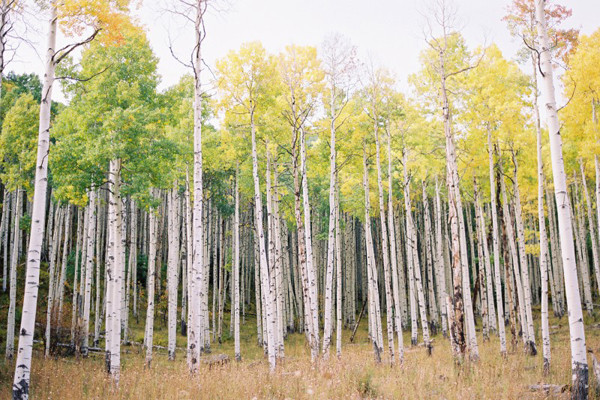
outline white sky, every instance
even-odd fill
[[[229,50],[236,49],[244,42],[257,40],[261,41],[268,51],[275,53],[289,44],[311,45],[318,46],[329,32],[338,32],[349,38],[357,47],[362,58],[371,57],[377,64],[388,68],[395,72],[401,89],[405,90],[408,75],[419,70],[418,55],[425,45],[422,33],[423,16],[425,1],[407,0],[230,0],[228,10],[223,12],[209,11],[206,20],[207,36],[203,44],[204,61],[212,68],[216,60],[224,56]],[[141,8],[135,11],[148,33],[148,38],[155,53],[160,59],[159,72],[162,77],[161,89],[175,84],[187,70],[172,57],[169,48],[169,35],[182,59],[188,57],[194,41],[192,26],[183,26],[182,21],[163,11],[165,7],[162,0],[144,0]],[[507,58],[512,58],[522,43],[511,37],[502,18],[511,0],[455,0],[463,33],[471,49],[484,42],[495,42]],[[19,72],[34,72],[42,76],[43,64],[39,54],[43,55],[45,42],[46,24],[44,16],[36,32],[30,33],[36,52],[29,46],[22,45],[18,50],[17,57],[7,69]],[[588,35],[600,26],[600,2],[596,0],[562,0],[561,2],[572,8],[573,15],[564,26],[579,28]],[[63,97],[56,89],[55,97],[61,101]]]

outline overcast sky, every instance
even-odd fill
[[[207,36],[203,44],[203,52],[206,63],[211,66],[229,51],[248,41],[260,40],[269,52],[278,52],[288,44],[311,45],[318,46],[329,33],[338,32],[349,38],[357,47],[362,58],[370,57],[377,64],[395,71],[401,88],[406,89],[408,75],[419,70],[418,54],[425,46],[422,30],[426,1],[405,0],[230,0],[225,11],[209,11],[206,17]],[[194,38],[191,26],[185,26],[182,21],[165,12],[165,0],[145,0],[142,5],[135,13],[146,28],[151,46],[160,60],[159,72],[162,77],[161,89],[177,82],[187,69],[174,59],[169,50],[169,40],[173,42],[180,58],[189,58],[189,51],[192,47]],[[462,32],[471,48],[483,43],[496,43],[507,58],[513,58],[521,43],[510,36],[502,19],[511,0],[455,0]],[[15,60],[7,69],[20,72],[33,72],[42,75],[43,63],[39,54],[43,54],[47,24],[42,22],[37,33],[29,34],[38,54],[30,46],[20,46]],[[600,27],[600,2],[596,0],[563,0],[573,11],[573,15],[564,26],[579,28],[587,35]],[[58,99],[62,99],[61,94],[56,93]]]

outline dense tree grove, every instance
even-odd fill
[[[1,109],[0,162],[2,291],[8,293],[4,357],[16,360],[12,397],[22,400],[29,397],[33,347],[41,346],[45,356],[105,351],[107,372],[118,388],[122,347],[142,339],[131,335],[132,320],[145,322],[143,341],[146,367],[152,368],[156,318],[163,315],[168,333],[168,359],[186,358],[190,374],[197,373],[199,360],[221,341],[234,340],[236,361],[245,359],[239,326],[256,321],[255,334],[273,372],[285,358],[286,338],[295,331],[304,334],[313,364],[344,357],[343,336],[353,336],[361,319],[366,319],[375,362],[403,365],[405,347],[420,344],[434,358],[434,343],[449,340],[456,364],[479,362],[481,342],[497,334],[501,356],[520,351],[539,358],[547,374],[552,367],[549,315],[568,318],[572,358],[572,397],[588,398],[588,369],[583,314],[594,314],[600,286],[600,29],[587,37],[559,25],[571,11],[543,0],[514,0],[505,20],[512,34],[523,39],[522,64],[506,58],[495,44],[471,48],[453,24],[452,11],[444,1],[436,3],[420,57],[421,69],[409,78],[410,91],[402,93],[392,72],[359,59],[355,47],[342,35],[332,35],[319,47],[289,45],[278,54],[270,54],[258,41],[241,45],[216,63],[212,88],[203,87],[202,47],[207,0],[184,3],[195,37],[189,73],[165,91],[158,90],[157,60],[141,27],[129,15],[129,0],[46,2],[43,11],[49,15],[47,67],[41,80],[35,75],[3,74],[5,41],[0,34]],[[2,1],[0,25],[21,10],[21,1]],[[60,76],[67,104],[52,103]],[[177,347],[177,334],[187,337],[185,348]],[[404,343],[403,332],[410,332],[410,343]]]

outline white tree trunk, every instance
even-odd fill
[[[109,199],[108,204],[109,212],[108,229],[110,233],[110,244],[107,256],[107,279],[106,284],[107,288],[106,297],[106,335],[107,339],[106,343],[107,357],[109,357],[108,370],[113,384],[118,387],[120,376],[120,350],[121,334],[122,278],[124,262],[122,248],[122,204],[120,192],[120,183],[121,159],[116,159],[110,161],[109,182]]]
[[[586,204],[586,211],[588,219],[589,233],[592,246],[592,252],[594,271],[595,276],[599,292],[600,290],[600,263],[598,245],[593,215],[592,211],[592,207],[590,197],[588,190],[584,167],[582,159],[580,157],[580,170],[582,179],[583,189],[583,194],[585,198]]]
[[[551,360],[550,337],[548,317],[548,263],[549,259],[548,250],[548,240],[546,230],[544,207],[544,179],[542,149],[542,132],[538,123],[536,134],[537,148],[538,197],[538,218],[540,249],[540,254],[539,258],[541,277],[541,323],[542,337],[543,359],[543,370],[545,375],[549,374]],[[535,108],[537,116],[537,102]]]
[[[380,309],[378,283],[378,276],[376,268],[372,236],[371,232],[370,201],[366,148],[363,146],[363,184],[365,200],[365,223],[364,227],[365,233],[367,268],[368,291],[367,300],[369,304],[368,314],[370,329],[370,338],[373,345],[375,360],[378,364],[381,362],[381,354],[383,351],[383,340]]]
[[[146,348],[146,355],[145,359],[146,367],[150,367],[152,359],[153,343],[155,296],[156,262],[157,234],[157,210],[149,210],[149,240],[148,263],[148,275],[146,293],[147,291],[147,308],[145,330],[145,339],[144,344]]]
[[[233,301],[234,323],[234,349],[236,361],[241,361],[240,336],[240,267],[240,236],[239,232],[240,228],[239,201],[239,181],[238,183],[239,168],[236,168],[235,185],[235,191],[234,195],[235,201],[234,219],[233,240],[233,250],[234,248],[232,273],[233,275]]]
[[[387,217],[388,219],[390,258],[392,281],[392,285],[394,312],[393,311],[394,322],[398,343],[398,359],[400,364],[403,364],[404,358],[404,347],[401,317],[400,294],[400,289],[398,271],[398,260],[396,234],[394,219],[392,173],[392,162],[391,135],[388,130],[387,135],[388,163],[388,212]],[[401,288],[404,292],[404,287]]]
[[[86,211],[87,215],[87,225],[85,234],[87,235],[86,242],[86,259],[81,261],[84,262],[85,268],[82,267],[82,278],[85,282],[83,321],[82,322],[83,333],[82,354],[87,357],[89,344],[89,326],[91,302],[91,297],[92,277],[94,269],[94,250],[95,244],[94,240],[97,228],[96,193],[94,190],[90,190],[88,195],[89,197],[89,204]],[[100,288],[100,283],[97,278],[96,285],[96,291],[99,292]]]
[[[9,256],[8,245],[8,241],[10,214],[11,200],[12,196],[5,186],[3,190],[2,217],[0,224],[0,243],[1,249],[3,256],[3,272],[2,291],[6,292],[7,288],[8,276],[8,260]]]
[[[311,211],[309,201],[309,196],[307,175],[306,154],[306,145],[304,129],[300,129],[301,161],[302,185],[302,192],[304,215],[304,226],[306,253],[306,265],[309,291],[309,295],[311,299],[309,312],[312,320],[311,343],[311,360],[315,362],[319,352],[319,324],[318,301],[317,276],[313,255],[312,244],[312,236]]]
[[[441,319],[443,336],[447,338],[448,332],[447,307],[446,308],[447,298],[447,291],[445,274],[446,266],[443,254],[442,217],[440,193],[440,188],[438,184],[438,180],[436,175],[435,186],[435,190],[436,194],[434,206],[435,232],[435,270],[438,294],[438,302],[440,306],[441,314]]]
[[[520,258],[521,272],[521,278],[523,289],[523,297],[527,322],[526,328],[529,339],[527,346],[531,355],[536,355],[537,351],[536,347],[534,325],[533,325],[531,288],[529,276],[529,266],[527,262],[527,257],[525,247],[525,238],[521,207],[520,197],[517,172],[518,167],[515,155],[513,153],[514,173],[513,177],[514,197],[514,207],[517,230],[518,246]]]
[[[324,317],[323,350],[323,357],[326,361],[329,357],[329,353],[332,333],[332,325],[331,320],[333,313],[333,279],[335,240],[336,232],[335,228],[336,214],[335,200],[336,186],[335,175],[336,177],[336,142],[335,117],[330,120],[330,154],[329,158],[330,164],[329,178],[330,182],[329,193],[329,215],[328,228],[327,251],[326,276],[325,292]]]
[[[193,244],[192,248],[193,252],[190,285],[190,306],[192,317],[188,329],[188,367],[193,374],[197,371],[200,349],[203,345],[204,336],[200,333],[204,331],[204,305],[208,293],[204,290],[204,245],[203,212],[203,180],[202,137],[202,96],[201,79],[202,59],[201,48],[204,32],[203,16],[206,8],[206,1],[198,0],[195,3],[196,12],[195,29],[195,45],[192,56],[194,71],[194,161],[193,178],[194,182],[193,197]]]
[[[55,78],[55,53],[57,22],[57,16],[56,3],[51,5],[46,63],[40,108],[40,116],[34,192],[32,216],[32,221],[27,258],[26,280],[21,322],[21,326],[19,330],[19,344],[13,384],[13,399],[28,399],[29,395],[31,361],[33,345],[33,339],[39,282],[41,248],[43,242],[46,205],[49,141],[52,89]]]
[[[67,261],[69,253],[70,240],[71,236],[71,222],[72,216],[73,206],[69,205],[67,207],[67,214],[65,217],[65,223],[63,245],[62,257],[61,262],[61,270],[59,282],[59,299],[58,316],[59,322],[62,317],[63,304],[64,298],[64,288],[66,279]]]
[[[386,306],[386,323],[388,339],[388,345],[390,353],[390,363],[394,364],[395,360],[394,349],[394,334],[393,305],[394,301],[392,293],[391,284],[388,238],[388,233],[386,223],[386,216],[384,202],[384,193],[382,181],[383,181],[381,165],[381,151],[379,137],[378,125],[379,121],[374,122],[374,132],[376,143],[376,157],[379,211],[381,230],[381,240],[384,276],[384,282]],[[391,157],[390,153],[387,157]]]
[[[179,211],[179,199],[177,193],[177,181],[174,186],[169,195],[168,214],[168,302],[168,360],[175,360],[177,317],[178,271],[180,250],[179,245],[180,240]]]
[[[7,321],[6,351],[5,356],[7,360],[12,360],[14,356],[15,319],[16,311],[17,272],[18,256],[18,248],[20,241],[20,220],[22,212],[21,197],[22,199],[21,189],[17,188],[14,195],[15,201],[15,205],[13,221],[13,229],[12,248],[10,260],[10,268],[9,301],[9,307]]]
[[[498,331],[500,342],[500,352],[502,356],[506,356],[506,339],[504,319],[504,310],[500,272],[500,259],[499,236],[499,232],[497,211],[496,190],[496,185],[494,177],[494,167],[492,147],[491,136],[491,132],[488,126],[487,136],[488,152],[491,204],[492,226],[493,257],[494,263],[494,277],[496,297],[496,303],[498,323]]]
[[[276,365],[275,333],[276,327],[276,314],[274,293],[270,289],[270,279],[267,258],[264,234],[262,200],[258,171],[258,159],[256,145],[256,134],[254,124],[254,116],[251,112],[252,149],[253,165],[254,195],[255,210],[255,223],[259,245],[259,262],[261,286],[261,293],[263,294],[265,315],[262,316],[266,318],[266,336],[267,353],[271,372],[274,372]]]
[[[562,155],[562,139],[560,133],[560,125],[557,113],[555,97],[551,51],[552,47],[547,32],[544,6],[546,0],[536,0],[536,15],[539,40],[541,45],[540,54],[540,67],[542,74],[542,93],[547,116],[556,201],[558,208],[559,231],[564,271],[564,276],[567,299],[572,359],[572,398],[580,399],[587,398],[588,392],[588,369],[583,318],[579,293],[575,255],[575,250],[573,244],[573,229],[570,214],[570,204],[567,190],[566,177]]]

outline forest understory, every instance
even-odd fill
[[[257,345],[255,317],[248,315],[241,327],[240,339],[244,354],[241,362],[234,361],[234,343],[226,325],[222,344],[214,343],[210,354],[202,356],[198,375],[192,377],[185,372],[185,338],[178,328],[176,361],[167,361],[167,325],[157,316],[154,337],[156,346],[152,369],[145,368],[143,341],[144,330],[143,317],[131,320],[132,341],[139,344],[123,345],[120,390],[115,391],[110,376],[105,373],[104,352],[90,352],[89,358],[53,357],[44,360],[44,352],[41,344],[34,351],[31,398],[36,399],[253,399],[324,399],[343,398],[348,399],[389,398],[418,399],[566,399],[570,397],[570,351],[567,318],[549,317],[553,359],[550,373],[544,376],[541,355],[533,356],[524,353],[520,337],[515,348],[511,349],[509,333],[508,355],[505,359],[498,353],[499,339],[493,334],[488,342],[482,340],[480,324],[477,328],[481,360],[476,363],[455,364],[449,342],[439,333],[433,337],[433,356],[428,356],[420,337],[418,346],[406,346],[404,364],[391,367],[384,356],[381,364],[375,363],[368,335],[366,318],[362,320],[352,344],[350,340],[353,327],[343,330],[343,356],[313,365],[310,359],[310,349],[303,335],[298,333],[288,334],[286,341],[286,357],[273,375],[269,371],[269,364],[262,348]],[[600,354],[600,317],[586,316],[586,340],[589,353]],[[0,398],[10,398],[10,387],[14,365],[2,359],[0,366]],[[229,361],[221,365],[210,365],[221,354],[227,355]],[[404,342],[410,344],[410,332],[404,332]],[[600,398],[596,391],[590,390],[590,399]],[[553,385],[547,391],[536,386]],[[533,312],[539,322],[539,307]],[[597,382],[590,376],[590,388]],[[540,327],[535,325],[538,336]]]

